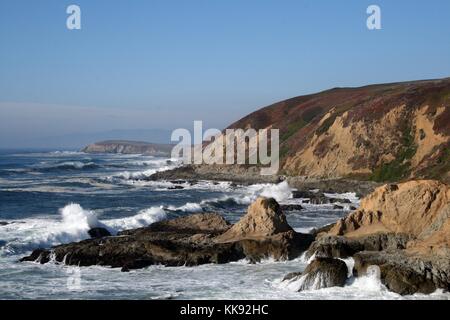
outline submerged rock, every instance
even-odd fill
[[[346,264],[342,260],[330,258],[319,257],[313,260],[306,268],[303,273],[293,273],[286,275],[283,281],[299,281],[299,286],[298,291],[311,290],[339,286],[341,287],[345,285],[347,279],[348,271]]]
[[[119,267],[124,271],[145,267],[154,264],[161,264],[169,266],[191,266],[209,263],[225,263],[246,258],[252,261],[257,261],[263,258],[270,257],[277,259],[288,259],[296,257],[306,250],[313,240],[313,236],[296,233],[287,223],[285,217],[275,199],[265,199],[261,198],[249,207],[248,212],[238,223],[232,226],[221,216],[217,214],[195,214],[174,219],[157,222],[147,227],[123,231],[114,236],[86,240],[79,242],[60,245],[49,249],[37,249],[29,256],[22,259],[22,261],[36,261],[42,263],[48,262],[51,257],[58,262],[63,262],[69,265],[77,265],[82,266],[99,265]]]

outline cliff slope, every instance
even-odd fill
[[[377,181],[397,181],[415,178],[430,178],[450,181],[450,78],[444,79],[373,85],[357,88],[336,88],[315,94],[297,97],[277,103],[259,110],[230,125],[229,128],[271,128],[280,129],[280,154],[282,163],[281,172],[288,175],[318,178],[354,178]]]

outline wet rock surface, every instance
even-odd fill
[[[314,290],[331,287],[339,286],[341,287],[345,285],[348,274],[348,269],[346,265],[342,260],[332,258],[320,257],[313,260],[302,273],[293,273],[286,275],[283,281],[299,281],[299,286],[298,291],[309,290]]]
[[[290,259],[296,257],[306,250],[313,240],[313,236],[297,233],[291,229],[279,207],[278,203],[273,199],[259,199],[250,207],[247,214],[236,224],[232,226],[221,216],[217,214],[195,214],[171,220],[157,222],[147,227],[120,232],[115,236],[109,236],[56,246],[50,249],[38,249],[33,251],[31,255],[22,259],[22,261],[34,261],[42,263],[47,263],[52,259],[66,264],[83,266],[98,265],[120,267],[124,271],[141,268],[155,264],[162,264],[168,266],[191,266],[209,263],[225,263],[246,258],[252,261],[258,261],[263,258],[270,257],[277,259]]]
[[[408,294],[421,293],[428,294],[433,292],[439,288],[446,290],[450,290],[450,259],[438,256],[432,257],[422,257],[411,255],[404,251],[378,252],[372,252],[364,251],[354,255],[355,263],[353,272],[357,276],[362,276],[366,274],[369,266],[379,266],[381,282],[391,291],[404,295]]]
[[[339,221],[335,224],[315,232],[316,238],[306,253],[306,257],[316,256],[325,257],[353,258],[355,262],[353,272],[355,276],[365,275],[370,267],[376,266],[379,270],[380,281],[390,290],[403,295],[418,293],[430,293],[438,289],[450,290],[450,190],[449,186],[440,182],[431,180],[417,180],[399,184],[387,185],[378,188],[371,194],[362,200],[360,208]]]
[[[93,228],[88,231],[89,236],[92,238],[103,238],[101,237],[111,236],[111,234],[108,230],[104,228],[99,227],[97,228]]]

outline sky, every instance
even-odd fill
[[[0,148],[51,147],[78,147],[100,137],[165,140],[152,134],[159,131],[170,139],[170,131],[175,128],[193,128],[193,120],[203,120],[205,128],[223,128],[249,113],[277,101],[340,86],[358,86],[375,83],[450,77],[450,0],[415,1],[411,0],[345,0],[113,0],[42,0],[38,1],[0,0]],[[81,7],[81,30],[68,30],[66,9],[71,3]],[[381,30],[368,30],[366,8],[373,3],[381,8]]]

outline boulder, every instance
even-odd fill
[[[305,202],[313,204],[325,204],[330,203],[330,198],[326,197],[322,192],[302,191],[294,191],[296,190],[292,191],[293,198],[298,198],[309,199],[305,201]]]
[[[303,273],[290,273],[282,280],[291,282],[298,281],[299,283],[298,291],[311,290],[339,286],[341,287],[345,285],[348,274],[348,269],[346,265],[342,260],[331,258],[325,258],[321,257],[313,260],[306,268]]]
[[[353,257],[355,262],[353,271],[355,276],[361,276],[366,275],[370,266],[378,266],[380,270],[380,280],[388,289],[402,295],[418,293],[428,294],[433,292],[438,288],[450,291],[450,260],[445,257],[436,256],[432,257],[420,257],[408,254],[405,250],[401,251],[392,251],[372,252],[366,251],[357,253]]]
[[[101,227],[97,227],[89,230],[88,233],[91,238],[100,238],[104,237],[111,236],[110,232],[106,229]]]

